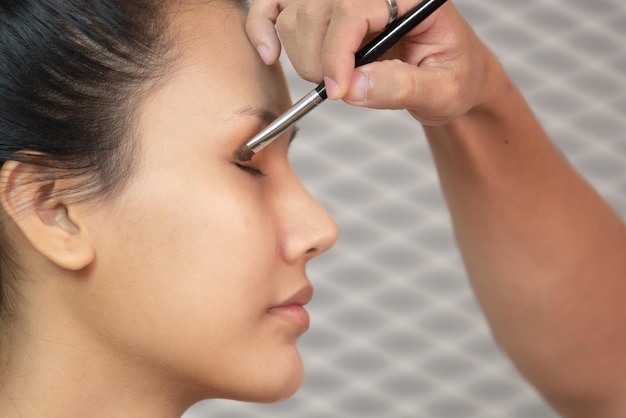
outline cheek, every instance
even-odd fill
[[[277,235],[269,211],[258,195],[233,192],[233,187],[187,185],[162,183],[158,189],[142,193],[133,192],[133,203],[121,205],[115,227],[108,230],[98,251],[99,259],[99,312],[112,312],[120,318],[103,318],[108,328],[113,323],[122,340],[127,338],[143,346],[163,346],[163,342],[174,339],[182,343],[170,350],[188,350],[169,354],[175,357],[194,357],[194,347],[201,347],[203,356],[214,347],[222,352],[228,344],[241,344],[242,336],[251,335],[272,299],[273,285],[272,280],[277,264]],[[136,329],[150,330],[138,335]]]
[[[142,275],[148,275],[181,299],[204,294],[216,303],[234,298],[250,289],[261,285],[265,276],[269,275],[276,261],[276,232],[267,209],[260,198],[233,192],[234,188],[216,187],[192,190],[173,196],[154,196],[154,201],[138,211],[145,215],[128,229],[135,232],[127,241],[130,245],[135,244],[134,253],[141,253],[149,265],[138,265],[142,270],[148,268]]]

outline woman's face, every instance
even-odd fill
[[[97,259],[82,289],[87,296],[76,302],[87,328],[95,331],[95,340],[112,353],[121,367],[141,379],[162,378],[171,388],[197,391],[197,397],[229,397],[246,400],[271,401],[291,395],[302,381],[302,365],[295,341],[308,328],[308,318],[300,307],[311,297],[311,286],[305,273],[305,263],[334,244],[337,232],[335,224],[303,187],[288,164],[287,151],[293,131],[289,131],[243,167],[233,159],[234,151],[266,125],[272,114],[279,114],[291,104],[281,68],[265,66],[252,48],[243,30],[245,11],[227,0],[187,3],[174,13],[172,28],[180,55],[169,78],[152,91],[140,110],[137,126],[139,162],[136,173],[114,201],[90,213]]]

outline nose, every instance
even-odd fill
[[[331,248],[337,240],[338,234],[338,227],[330,215],[305,188],[298,179],[295,179],[290,191],[281,204],[283,217],[280,241],[281,251],[287,262],[294,263],[302,259],[306,261],[315,257]]]

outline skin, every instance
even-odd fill
[[[135,125],[141,161],[129,183],[111,201],[70,204],[61,197],[41,198],[43,186],[12,187],[40,168],[9,162],[3,168],[3,206],[11,219],[7,232],[26,265],[26,280],[20,281],[20,304],[9,351],[2,352],[6,364],[0,398],[1,416],[137,416],[178,417],[193,403],[201,399],[221,397],[258,401],[273,401],[290,396],[301,384],[303,370],[296,340],[308,328],[308,319],[299,306],[310,298],[312,289],[304,269],[307,262],[332,246],[338,233],[334,223],[303,187],[289,165],[287,154],[291,131],[257,155],[248,167],[237,166],[232,154],[268,122],[266,112],[279,113],[291,104],[281,67],[263,65],[243,31],[246,11],[227,0],[180,5],[170,16],[179,56],[169,76],[153,89],[142,105]],[[34,204],[21,212],[13,209],[25,201]],[[57,179],[48,185],[55,188],[68,179]]]
[[[626,410],[626,330],[619,318],[626,317],[626,257],[626,226],[605,201],[585,182],[553,145],[518,90],[512,84],[499,63],[475,35],[449,1],[400,43],[392,59],[353,69],[352,55],[364,37],[383,28],[388,17],[385,1],[357,2],[350,0],[256,0],[246,25],[248,34],[266,63],[274,63],[280,48],[272,23],[276,23],[283,45],[299,74],[311,80],[331,80],[327,87],[329,97],[367,108],[407,109],[425,128],[453,221],[453,225],[472,285],[498,342],[532,384],[566,418],[621,418]],[[414,0],[398,0],[399,14],[418,3]]]

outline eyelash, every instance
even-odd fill
[[[255,177],[260,178],[265,177],[265,174],[260,170],[252,167],[237,163],[234,164],[240,169]]]

